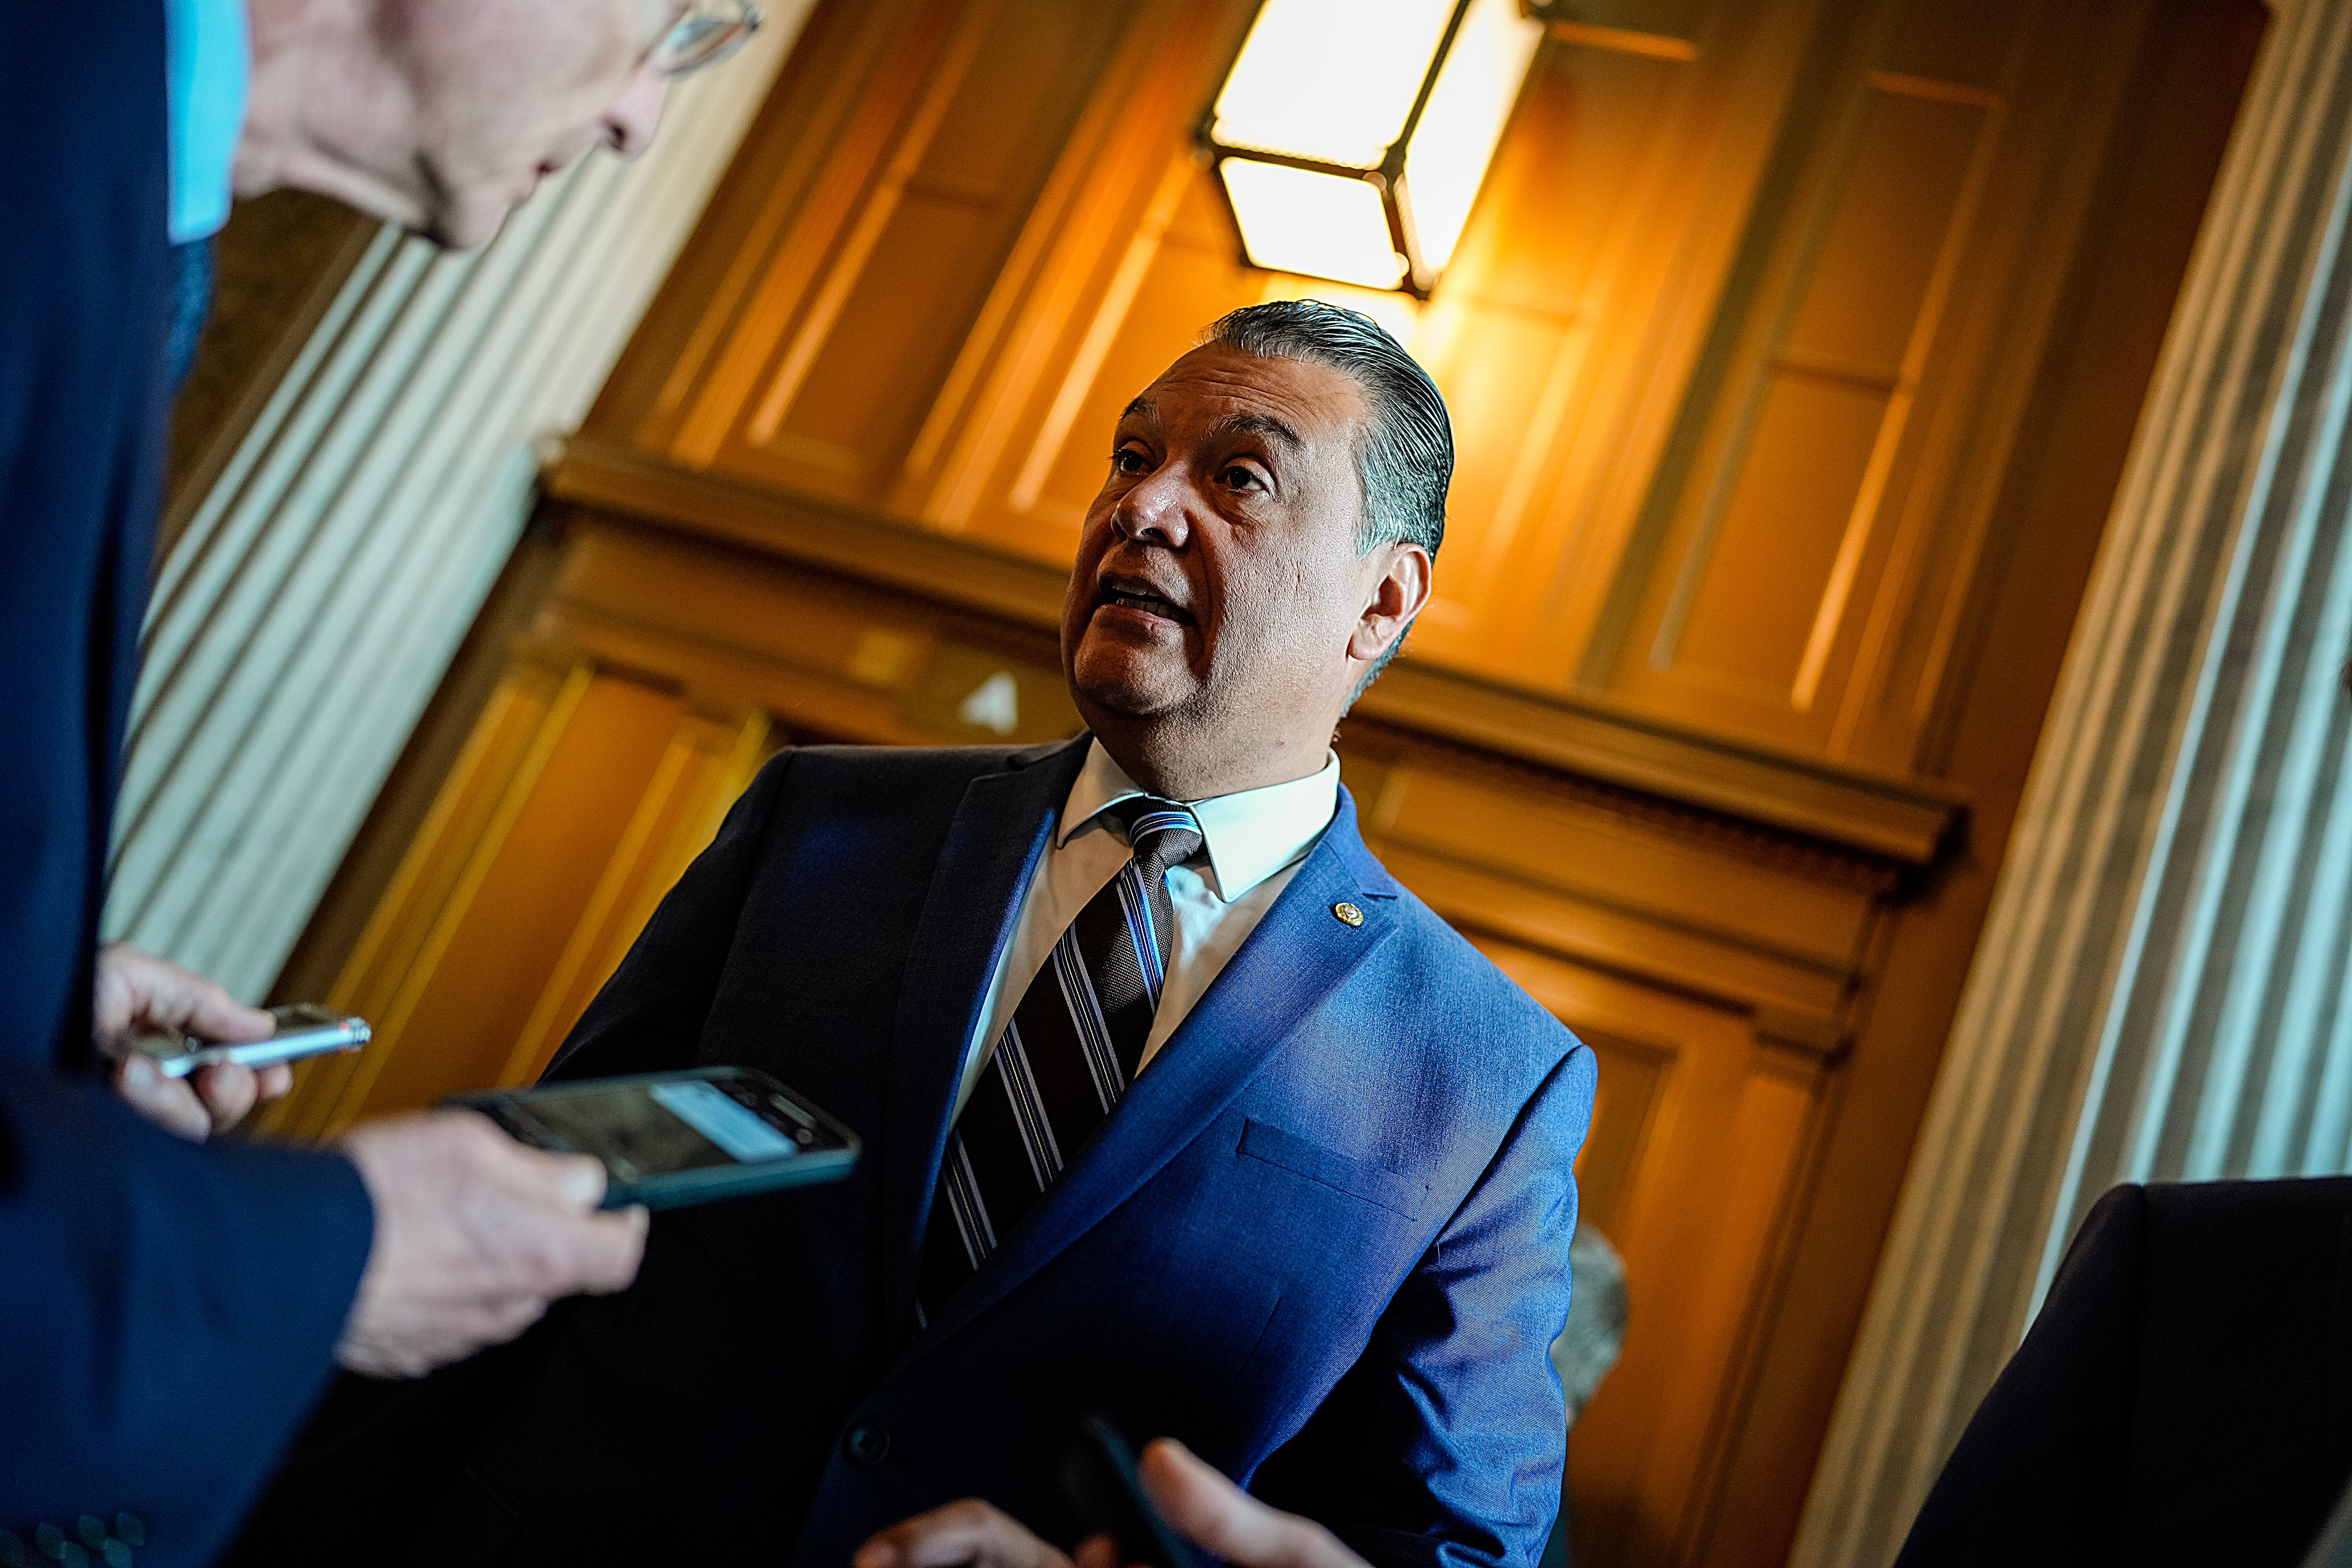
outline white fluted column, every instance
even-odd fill
[[[378,235],[158,573],[119,810],[107,931],[215,974],[240,995],[258,995],[277,974],[514,544],[531,504],[534,437],[576,426],[701,212],[800,27],[809,0],[786,0],[743,54],[677,89],[652,150],[633,163],[595,153],[548,184],[483,250],[450,257],[388,227]]]
[[[2352,886],[2352,781],[2339,669],[2352,647],[2352,551],[2344,547],[2352,475],[2343,446],[2352,394],[2352,6],[2308,0],[2280,6],[2258,64],[2127,467],[1790,1562],[1803,1568],[1875,1568],[1891,1561],[1921,1500],[1979,1400],[2020,1340],[2082,1215],[2115,1182],[2342,1172],[2352,1156],[2352,1003],[2346,998]]]

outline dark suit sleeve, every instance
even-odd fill
[[[0,5],[0,52],[9,85],[0,102],[0,730],[10,748],[0,779],[0,1530],[133,1512],[148,1524],[141,1568],[189,1568],[211,1560],[322,1384],[371,1242],[372,1215],[358,1173],[341,1158],[182,1142],[132,1117],[95,1085],[60,1077],[56,1058],[89,1056],[89,956],[102,893],[108,817],[153,534],[163,442],[166,168],[163,12],[152,0],[78,0],[68,8]]]
[[[1898,1563],[1905,1568],[1970,1564],[2229,1563],[2237,1568],[2302,1563],[2352,1470],[2352,1180],[2327,1178],[2171,1183],[2110,1191],[2085,1218],[2042,1312],[1973,1416],[1920,1511]]]
[[[0,1067],[0,1318],[10,1347],[0,1358],[0,1527],[27,1532],[36,1522],[130,1511],[145,1520],[150,1544],[137,1554],[142,1565],[204,1564],[216,1552],[322,1387],[373,1238],[370,1205],[356,1170],[343,1158],[227,1143],[191,1145],[140,1121],[97,1085],[66,1081],[40,1069]]]
[[[1267,1501],[1321,1521],[1372,1564],[1510,1564],[1530,1568],[1539,1560],[1559,1506],[1566,1410],[1548,1347],[1565,1323],[1570,1290],[1568,1251],[1577,1219],[1573,1165],[1589,1125],[1597,1076],[1592,1052],[1580,1045],[1551,1071],[1481,1180],[1384,1311],[1366,1351],[1300,1434],[1261,1469],[1252,1489]]]
[[[1896,1568],[1948,1568],[1981,1564],[2093,1564],[2116,1561],[2125,1528],[2122,1506],[2141,1321],[2147,1226],[2147,1193],[2129,1184],[2109,1191],[2087,1215],[2031,1330],[1969,1422],[1915,1521]]]
[[[738,919],[761,857],[766,827],[788,776],[793,752],[773,756],[731,808],[716,837],[661,902],[609,982],[602,987],[553,1059],[545,1078],[574,1079],[683,1068],[695,1065],[703,1026],[730,954]]]

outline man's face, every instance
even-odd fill
[[[1330,729],[1371,653],[1402,631],[1402,620],[1376,613],[1400,552],[1418,574],[1406,616],[1425,594],[1427,557],[1414,546],[1389,546],[1360,556],[1355,547],[1363,508],[1355,455],[1368,409],[1356,382],[1330,367],[1210,345],[1183,355],[1129,406],[1116,428],[1108,478],[1089,509],[1065,607],[1062,637],[1065,668],[1079,708],[1098,732],[1145,725],[1177,733],[1234,787],[1301,775],[1320,766]]]
[[[658,121],[666,86],[641,68],[649,47],[684,8],[684,0],[408,0],[387,8],[383,43],[408,98],[368,148],[353,148],[413,210],[394,216],[446,246],[463,249],[488,240],[509,211],[532,195],[541,180],[601,142],[632,157],[649,145]]]

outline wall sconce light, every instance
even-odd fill
[[[1253,265],[1424,297],[1449,261],[1543,32],[1543,24],[1523,16],[1520,0],[1265,0],[1202,130]]]

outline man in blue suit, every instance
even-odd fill
[[[391,1559],[445,1564],[770,1560],[835,1568],[884,1525],[971,1493],[1067,1545],[1077,1532],[1051,1480],[1074,1416],[1097,1410],[1139,1436],[1170,1433],[1268,1500],[1319,1521],[1371,1563],[1535,1563],[1559,1502],[1564,1405],[1547,1351],[1565,1318],[1577,1156],[1595,1087],[1592,1054],[1400,885],[1364,847],[1329,738],[1427,599],[1453,454],[1444,405],[1423,371],[1368,318],[1306,301],[1236,311],[1127,409],[1074,566],[1062,635],[1066,669],[1090,734],[1030,750],[802,749],[772,761],[657,914],[556,1060],[558,1079],[737,1062],[772,1070],[858,1130],[868,1155],[845,1183],[658,1215],[633,1289],[569,1308],[530,1344],[437,1379],[437,1410],[383,1413],[347,1390],[238,1560],[294,1561],[302,1539],[386,1540]]]

